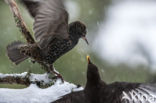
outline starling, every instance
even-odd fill
[[[16,64],[18,64],[25,60],[25,59],[30,58],[47,68],[48,68],[48,71],[51,71],[58,76],[61,77],[61,75],[55,71],[53,67],[53,63],[61,56],[69,51],[76,46],[80,38],[84,39],[87,43],[88,45],[88,42],[85,36],[86,36],[86,27],[82,22],[78,21],[73,22],[69,24],[68,23],[68,12],[66,11],[62,0],[22,0],[22,2],[26,7],[30,13],[30,14],[34,19],[34,28],[33,28],[35,36],[36,42],[32,44],[28,43],[26,44],[22,42],[18,41],[16,41],[7,46],[7,53],[10,60]]]
[[[57,100],[51,103],[156,103],[156,84],[137,83],[120,82],[116,82],[109,84],[105,83],[101,78],[99,73],[98,68],[95,64],[92,63],[89,56],[87,56],[88,63],[87,76],[87,82],[85,87],[84,90],[73,92],[64,96]]]
[[[109,84],[106,83],[101,79],[97,66],[91,62],[91,61],[88,55],[87,58],[88,62],[87,77],[87,82],[85,87],[84,90],[75,92],[73,92],[64,96],[60,99],[53,102],[51,103],[156,103],[156,84],[137,83],[120,82],[116,82]]]
[[[90,101],[87,103],[156,103],[156,85],[154,84],[136,83],[120,82],[116,82],[109,84],[107,84],[103,81],[102,80],[99,74],[97,66],[91,62],[89,57],[87,57],[88,61],[87,79],[86,87],[85,87],[84,91],[86,98],[87,101]]]

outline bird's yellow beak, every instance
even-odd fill
[[[86,56],[88,63],[89,65],[91,63],[90,58],[90,56]]]
[[[82,38],[89,46],[89,43],[86,37],[84,35]]]

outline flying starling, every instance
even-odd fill
[[[46,67],[50,71],[51,71],[58,76],[61,77],[61,75],[55,71],[53,67],[53,63],[61,56],[69,51],[76,46],[80,38],[84,39],[87,43],[88,45],[88,42],[85,36],[86,36],[86,27],[82,22],[78,21],[73,22],[69,24],[68,23],[68,12],[66,11],[62,0],[22,0],[23,4],[25,5],[28,10],[30,14],[34,19],[34,28],[33,28],[35,36],[36,42],[32,44],[33,43],[28,43],[26,44],[19,41],[16,41],[7,46],[7,51],[8,55],[11,61],[17,64],[21,63],[23,61],[28,58],[32,58],[33,60]]]

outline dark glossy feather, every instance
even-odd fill
[[[82,91],[79,92],[74,92],[70,94],[66,95],[62,98],[61,99],[51,103],[90,103],[86,100],[84,92]]]

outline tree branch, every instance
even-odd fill
[[[28,43],[32,44],[36,42],[35,41],[32,36],[28,29],[27,28],[26,24],[23,19],[20,13],[17,5],[15,1],[13,0],[5,0],[6,2],[9,6],[13,14],[15,21],[15,22],[17,26],[20,30],[24,36]]]

